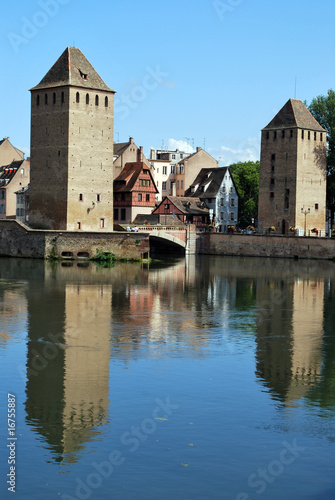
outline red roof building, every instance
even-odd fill
[[[118,223],[131,223],[138,214],[151,214],[155,206],[155,198],[158,191],[148,166],[142,162],[128,162],[125,166],[118,177],[114,181],[114,221]]]

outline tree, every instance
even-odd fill
[[[259,181],[259,174],[260,162],[247,161],[249,162],[240,162],[230,165],[229,167],[238,191],[239,197],[239,226],[243,228],[254,223],[252,219],[257,220],[258,214],[258,203]]]
[[[335,207],[335,91],[329,89],[326,96],[320,95],[314,98],[309,105],[306,104],[311,113],[320,124],[327,132],[327,142],[328,140],[327,149],[327,206],[334,215]]]

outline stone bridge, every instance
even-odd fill
[[[138,226],[138,231],[141,232],[148,233],[150,239],[157,239],[164,240],[171,243],[174,246],[180,247],[184,249],[186,254],[196,254],[196,228],[194,224],[190,224],[186,226],[165,226],[161,225],[153,226],[152,225]]]

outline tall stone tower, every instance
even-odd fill
[[[113,141],[114,91],[106,85],[89,62],[78,48],[68,47],[37,86],[31,88],[31,170],[29,224],[33,228],[94,231],[113,229]]]
[[[266,127],[262,130],[259,191],[259,228],[262,233],[271,226],[275,227],[278,233],[287,234],[290,226],[299,229],[299,234],[308,234],[310,229],[315,227],[324,233],[326,217],[326,132],[314,118],[302,101],[295,99],[289,99],[283,107]]]

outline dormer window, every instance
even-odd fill
[[[84,73],[79,69],[80,75],[83,80],[87,80],[88,76],[88,75]]]

